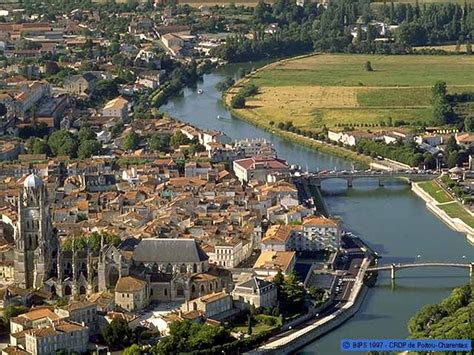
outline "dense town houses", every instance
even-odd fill
[[[157,304],[182,303],[179,313],[222,320],[251,307],[274,307],[276,303],[276,286],[267,279],[279,273],[290,274],[295,266],[297,252],[329,250],[337,250],[341,234],[339,221],[313,216],[314,210],[300,204],[296,187],[282,178],[278,169],[254,177],[244,185],[223,163],[187,161],[184,168],[177,168],[176,157],[160,158],[145,154],[146,162],[123,166],[112,165],[108,157],[95,158],[86,163],[57,159],[44,163],[24,158],[18,163],[4,163],[0,172],[6,188],[2,190],[2,237],[5,242],[2,252],[3,279],[7,284],[4,305],[15,304],[19,287],[28,290],[41,290],[43,302],[64,297],[70,301],[66,306],[45,308],[39,313],[35,309],[12,322],[12,346],[33,353],[44,353],[48,347],[87,347],[83,340],[99,331],[99,324],[105,324],[116,316],[109,312],[134,313]],[[232,271],[261,249],[261,253],[253,263],[253,273],[235,283]],[[160,320],[149,319],[149,324],[165,322],[164,317]],[[65,334],[69,334],[71,343],[64,343]],[[269,146],[263,141],[254,141],[259,145]],[[286,163],[279,158],[278,163],[286,167]],[[179,125],[168,120],[177,130]],[[198,137],[206,134],[196,130]],[[27,293],[23,303],[31,296]]]
[[[301,191],[290,178],[292,169],[265,138],[233,140],[222,131],[200,129],[161,114],[159,106],[186,85],[196,84],[203,73],[221,60],[212,56],[215,49],[226,42],[226,33],[241,33],[241,27],[205,5],[190,23],[186,9],[155,3],[115,4],[116,8],[86,9],[82,6],[60,14],[36,14],[30,7],[0,13],[0,48],[3,52],[0,70],[0,305],[6,315],[15,310],[9,320],[10,340],[2,354],[55,354],[59,351],[82,353],[95,350],[106,341],[103,330],[119,321],[135,331],[152,334],[150,345],[168,335],[173,322],[190,321],[200,324],[221,325],[258,312],[273,313],[273,321],[281,321],[282,282],[296,274],[298,261],[306,256],[336,255],[341,246],[341,221],[324,217],[309,200],[301,201]],[[447,139],[439,132],[413,137],[391,130],[378,135],[355,131],[328,132],[328,139],[352,147],[365,138],[390,143],[417,140],[427,149],[435,149]],[[320,270],[311,269],[303,285],[319,286]],[[273,36],[281,30],[279,23],[266,24],[264,33]],[[456,144],[469,146],[472,136],[457,133]],[[223,25],[216,34],[213,20]],[[201,33],[203,28],[211,28],[210,33]],[[112,350],[117,344],[106,343]]]

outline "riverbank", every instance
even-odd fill
[[[318,338],[329,332],[339,326],[357,313],[361,306],[369,288],[364,283],[364,279],[367,269],[371,262],[371,258],[365,258],[362,262],[353,287],[350,294],[349,301],[336,311],[324,317],[317,320],[301,329],[296,330],[285,336],[274,341],[268,343],[248,353],[250,354],[271,354],[292,353]]]
[[[234,116],[271,133],[278,136],[283,139],[320,152],[356,162],[363,168],[368,168],[372,163],[376,163],[376,161],[369,157],[360,154],[346,148],[328,144],[318,140],[293,133],[294,132],[285,131],[251,118],[241,114],[240,110],[231,108],[230,104],[231,96],[226,93],[223,98],[223,101],[226,107]]]
[[[470,227],[469,225],[459,218],[452,218],[439,206],[443,206],[445,204],[458,203],[454,201],[447,201],[441,202],[432,197],[431,195],[420,187],[420,183],[415,183],[415,181],[412,185],[412,191],[419,197],[425,201],[427,209],[452,229],[458,232],[466,234],[466,236],[470,243],[474,244],[474,228]]]
[[[325,182],[325,201],[334,216],[343,216],[345,226],[363,237],[366,242],[379,252],[382,258],[397,260],[401,257],[414,259],[420,252],[426,259],[458,262],[463,254],[467,260],[474,260],[474,248],[457,232],[448,227],[426,209],[425,203],[420,199],[405,185],[388,185],[384,188],[377,188],[371,181],[351,189],[343,189],[337,180]],[[390,287],[391,281],[384,272],[379,274],[376,287],[370,289],[358,312],[350,319],[301,349],[302,353],[313,353],[336,354],[340,353],[340,340],[350,334],[355,338],[385,338],[390,337],[403,338],[407,336],[406,323],[423,305],[430,303],[437,303],[448,295],[449,290],[465,282],[465,272],[455,269],[436,269],[436,274],[440,279],[434,279],[432,274],[423,269],[416,269],[406,273],[408,277],[398,278],[396,291]],[[234,139],[256,138],[262,137],[272,142],[279,154],[291,164],[297,164],[312,171],[327,169],[350,170],[352,162],[305,148],[300,145],[273,135],[244,120],[230,118],[230,112],[221,104],[222,93],[216,89],[216,85],[227,78],[239,76],[242,70],[249,71],[259,63],[236,64],[222,67],[205,76],[202,82],[197,85],[205,92],[199,96],[195,88],[185,88],[182,95],[170,99],[168,104],[162,106],[162,111],[173,117],[202,129],[212,129],[224,132]],[[224,119],[215,119],[218,115]]]

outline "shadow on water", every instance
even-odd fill
[[[382,290],[395,291],[399,292],[400,291],[418,293],[434,292],[438,292],[442,291],[449,294],[454,288],[450,286],[437,286],[436,284],[428,285],[430,284],[416,285],[404,285],[399,282],[397,283],[398,277],[393,284],[392,282],[381,284],[377,283],[377,284],[373,289],[378,290]],[[451,281],[457,280],[454,287],[458,287],[466,284],[468,282],[458,277],[451,277]]]
[[[369,321],[387,318],[390,316],[378,314],[372,314],[362,313],[356,318],[358,319],[354,319],[354,322],[363,321]]]
[[[357,186],[355,183],[352,188],[348,188],[344,185],[338,185],[322,186],[321,192],[323,196],[332,197],[343,197],[348,196],[356,198],[359,197],[364,197],[364,199],[376,198],[377,199],[383,196],[384,197],[398,196],[401,190],[408,190],[410,186],[405,184],[401,185],[385,186],[381,187],[376,184],[372,185]]]

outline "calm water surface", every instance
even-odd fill
[[[343,219],[346,228],[361,236],[375,250],[382,256],[381,263],[420,261],[452,261],[463,262],[474,259],[474,249],[462,234],[452,231],[426,209],[422,200],[411,192],[409,186],[396,181],[381,188],[372,180],[355,180],[353,189],[347,189],[344,181],[332,180],[323,183],[322,189],[331,212]],[[339,344],[341,338],[402,338],[408,335],[406,324],[411,316],[424,304],[438,302],[449,294],[452,288],[469,282],[467,270],[447,269],[411,269],[398,271],[396,283],[392,284],[388,274],[381,274],[375,287],[370,290],[359,312],[345,324],[300,350],[305,353],[332,354],[339,353]],[[274,136],[267,132],[234,117],[227,111],[220,100],[221,94],[215,88],[216,84],[229,76],[238,77],[242,68],[249,69],[260,64],[230,65],[204,77],[203,81],[194,88],[186,88],[182,95],[171,100],[161,109],[172,116],[204,129],[221,130],[234,139],[263,137],[273,143],[280,157],[287,159],[292,164],[298,164],[311,170],[334,169],[347,169],[352,165],[349,161],[307,149]],[[197,95],[197,88],[203,89],[203,95]]]

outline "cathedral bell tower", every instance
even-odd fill
[[[14,279],[16,284],[20,287],[27,289],[31,288],[36,289],[41,288],[46,280],[56,272],[54,263],[57,251],[57,239],[52,228],[49,210],[49,205],[46,187],[41,179],[36,174],[31,174],[24,181],[22,190],[19,195],[18,202],[18,218],[14,234],[14,240],[15,244],[14,253]]]

